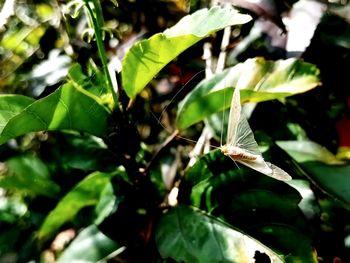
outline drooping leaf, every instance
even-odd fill
[[[76,238],[73,241],[64,251],[58,259],[56,263],[73,262],[77,261],[82,262],[99,262],[106,257],[121,247],[117,243],[106,236],[101,232],[99,230],[95,225],[91,225],[80,232]]]
[[[279,141],[276,143],[294,159],[299,163],[304,173],[314,184],[336,200],[340,200],[345,208],[350,209],[350,176],[349,178],[350,170],[350,165],[342,162],[324,147],[311,141]]]
[[[268,255],[272,262],[283,262],[283,259],[277,254],[262,245],[257,241],[217,219],[210,216],[199,210],[186,206],[183,205],[169,210],[161,219],[156,230],[156,241],[159,252],[163,258],[171,258],[179,262],[183,262],[194,263],[198,262],[202,263],[211,262],[254,262],[254,258],[257,252]]]
[[[228,26],[239,25],[248,22],[251,18],[247,15],[239,14],[235,9],[229,8],[221,8],[217,6],[210,9],[202,9],[194,13],[183,18],[174,26],[161,33],[157,34],[146,40],[139,42],[130,49],[123,60],[122,73],[122,82],[127,95],[132,98],[136,96],[159,71],[167,64],[185,50],[207,36]]]
[[[26,155],[21,156],[17,156],[6,161],[5,164],[7,168],[6,174],[0,177],[0,187],[5,189],[16,190],[20,191],[34,195],[43,195],[48,197],[55,198],[59,192],[60,188],[57,184],[50,180],[48,168],[46,166],[39,158],[32,156]]]
[[[96,172],[91,174],[83,180],[76,185],[73,189],[64,196],[53,210],[49,214],[46,218],[40,229],[38,233],[38,239],[44,239],[48,238],[53,234],[65,223],[73,219],[78,212],[83,208],[88,206],[92,206],[96,205],[99,201],[101,194],[102,190],[109,184],[111,179],[116,173],[106,173]]]
[[[215,75],[210,79],[206,79],[199,83],[185,98],[179,106],[177,117],[177,127],[182,130],[204,119],[210,115],[229,107],[233,92],[233,87],[241,89],[241,98],[242,102],[258,102],[276,99],[281,99],[296,94],[305,92],[315,87],[320,84],[319,77],[319,70],[313,65],[294,58],[285,60],[273,61],[268,61],[261,58],[254,58],[227,69],[223,72]]]
[[[0,145],[10,139],[30,132],[52,130],[64,130],[66,129],[89,133],[98,136],[103,136],[106,131],[107,124],[108,112],[104,106],[100,103],[98,98],[90,94],[81,88],[70,84],[66,84],[48,96],[34,102],[13,117],[8,119],[0,135]]]
[[[317,262],[312,244],[312,231],[298,206],[301,200],[301,196],[294,188],[283,182],[278,181],[240,165],[236,165],[232,160],[224,156],[220,151],[216,150],[202,157],[188,172],[180,188],[179,202],[188,203],[208,212],[212,215],[220,218],[237,229],[252,236],[277,253],[288,258],[287,262]],[[283,228],[288,234],[288,240],[283,233]],[[300,238],[304,242],[299,242]]]

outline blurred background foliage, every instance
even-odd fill
[[[236,169],[235,164],[215,150],[203,155],[193,166],[188,164],[198,157],[193,152],[194,143],[168,134],[178,128],[176,122],[185,97],[192,96],[197,99],[195,91],[205,77],[206,61],[203,57],[203,44],[210,44],[214,66],[221,51],[222,29],[187,49],[163,68],[137,96],[129,110],[137,135],[121,131],[107,140],[76,131],[43,131],[27,133],[0,146],[0,262],[120,262],[219,262],[219,258],[243,260],[252,258],[247,248],[239,255],[228,254],[235,249],[225,249],[225,240],[231,240],[237,247],[242,246],[242,235],[248,237],[247,242],[262,243],[264,253],[253,253],[256,262],[270,262],[263,256],[280,256],[286,262],[350,262],[350,98],[348,72],[350,64],[350,6],[348,1],[266,0],[190,0],[100,0],[104,21],[103,33],[106,53],[117,84],[122,87],[123,57],[133,45],[173,26],[184,16],[210,6],[232,4],[244,13],[250,14],[253,20],[232,28],[229,43],[224,50],[227,54],[226,67],[232,67],[258,57],[273,61],[297,58],[314,65],[319,71],[320,85],[306,92],[272,100],[260,99],[251,112],[249,122],[260,145],[265,147],[264,156],[290,173],[294,180],[287,184],[263,176],[246,168]],[[100,98],[103,105],[111,106],[111,98],[106,87],[93,28],[80,0],[59,1],[1,0],[0,7],[0,93],[26,95],[21,104],[26,105],[52,94],[68,80]],[[205,137],[203,130],[210,130],[208,144],[220,146],[222,113],[206,116],[198,112],[202,119],[181,132],[181,136],[193,140]],[[178,199],[179,205],[164,215],[172,189],[180,189]],[[129,102],[125,92],[120,92],[120,102],[126,108]],[[0,108],[16,112],[16,105],[2,104]],[[134,181],[139,168],[148,176]],[[134,163],[128,163],[123,154],[135,157]],[[199,244],[191,248],[187,239]],[[177,227],[182,224],[183,232],[179,234]],[[119,122],[109,125],[123,128]],[[293,72],[301,69],[298,65]]]

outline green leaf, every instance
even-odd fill
[[[35,101],[35,100],[29,97],[24,96],[20,95],[0,95],[0,131],[1,133],[3,129],[11,118],[18,114],[25,108]]]
[[[122,81],[124,89],[129,97],[134,98],[163,67],[185,50],[207,36],[228,26],[239,25],[248,22],[251,18],[247,15],[239,14],[235,9],[229,8],[221,8],[216,6],[210,9],[202,9],[194,13],[183,18],[174,26],[161,33],[157,34],[146,40],[141,41],[132,47],[127,53],[123,61],[122,68]]]
[[[179,262],[201,263],[222,262],[255,262],[254,257],[257,252],[263,253],[269,256],[272,262],[283,262],[283,259],[277,254],[262,245],[257,241],[241,232],[234,229],[230,226],[196,209],[182,205],[178,207],[170,209],[161,219],[156,230],[156,241],[159,252],[163,258],[171,258]]]
[[[279,254],[289,258],[288,262],[316,262],[311,240],[312,232],[310,227],[298,206],[302,199],[299,193],[292,187],[287,184],[263,175],[234,162],[229,158],[225,157],[219,150],[215,150],[199,159],[186,175],[180,187],[179,201],[193,205],[223,220],[243,232],[248,234]],[[288,233],[288,240],[283,233],[282,228]],[[297,241],[302,237],[303,242]],[[272,230],[266,234],[267,229]]]
[[[20,191],[34,195],[42,195],[53,198],[56,198],[61,188],[55,183],[49,179],[49,173],[48,169],[44,163],[40,159],[36,157],[27,155],[22,156],[17,156],[6,161],[7,171],[5,175],[0,177],[0,187],[7,189]]]
[[[212,114],[223,110],[229,107],[233,92],[233,87],[241,89],[241,102],[260,102],[275,99],[281,99],[296,94],[305,92],[315,87],[320,84],[319,77],[319,70],[313,65],[294,58],[276,61],[268,61],[261,58],[254,58],[227,69],[223,72],[215,75],[212,78],[203,80],[191,91],[179,105],[177,116],[177,125],[178,129],[182,130],[204,119]]]
[[[77,261],[82,262],[98,262],[117,250],[121,248],[117,243],[106,236],[101,232],[99,230],[95,225],[91,225],[80,232],[76,238],[73,241],[64,251],[58,259],[57,263],[73,262]]]
[[[79,87],[74,86],[70,84],[66,84],[48,96],[34,102],[28,106],[19,113],[8,120],[3,129],[0,135],[0,145],[10,139],[30,132],[50,130],[64,130],[66,129],[89,133],[98,136],[103,136],[107,128],[107,124],[108,112],[104,106],[100,103],[98,98]]]
[[[301,140],[299,141],[276,141],[276,144],[290,155],[294,159],[299,163],[310,161],[317,161],[332,165],[333,164],[343,164],[342,160],[337,159],[335,155],[326,148],[312,141]]]
[[[341,201],[342,205],[350,211],[350,188],[348,187],[350,184],[350,165],[344,163],[339,160],[330,152],[325,147],[310,141],[278,141],[277,144],[299,163],[305,175],[309,178],[311,182],[330,196],[337,200]]]
[[[105,189],[106,185],[110,183],[111,178],[116,174],[114,173],[106,173],[96,172],[91,174],[83,180],[76,185],[73,189],[64,196],[53,210],[49,214],[46,218],[40,229],[38,233],[38,239],[44,239],[48,238],[58,230],[62,225],[71,220],[72,220],[81,209],[88,206],[92,206],[96,205],[99,201],[101,194],[102,190]]]

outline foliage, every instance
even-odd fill
[[[17,1],[7,0],[1,5],[0,20],[1,87],[0,104],[0,229],[0,262],[278,262],[346,262],[350,260],[349,245],[350,192],[349,187],[350,126],[349,107],[350,96],[346,86],[349,62],[349,4],[339,1],[320,2],[301,0],[267,1],[218,1],[131,1],[125,0]],[[265,159],[289,173],[294,180],[281,182],[235,163],[218,149],[226,132],[228,111],[233,91],[240,88],[242,107]]]

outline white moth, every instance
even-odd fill
[[[236,88],[233,94],[229,116],[226,144],[220,147],[223,154],[229,157],[234,161],[236,161],[266,175],[282,181],[287,181],[292,179],[291,176],[280,168],[264,160],[256,142],[252,131],[246,118],[241,113],[240,92],[238,88]]]

